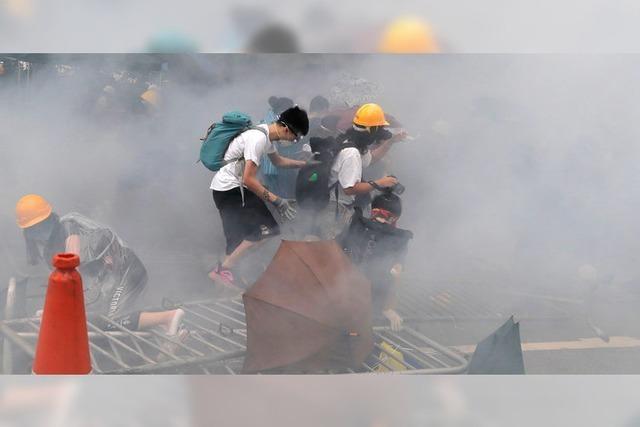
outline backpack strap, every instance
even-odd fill
[[[246,132],[250,130],[257,130],[259,131],[269,140],[268,132],[264,129],[258,126],[251,126],[247,128],[246,128],[235,136],[233,137],[231,141],[232,141],[239,136]],[[221,167],[223,167],[232,162],[244,160],[243,156],[238,157],[238,158],[225,161],[223,161],[223,163]]]
[[[335,216],[335,217],[336,222],[339,218],[339,188],[338,183],[340,182],[338,181],[334,184],[335,198],[336,203]]]
[[[204,143],[206,139],[207,139],[215,127],[216,123],[214,121],[214,123],[210,125],[207,131],[205,136],[200,138],[200,140],[203,144]]]
[[[264,134],[268,141],[269,138],[268,131],[259,126],[251,126],[245,130],[245,132],[248,130],[257,130]]]
[[[243,177],[244,173],[244,165],[243,163],[240,178],[240,188],[242,204],[243,208],[245,206],[244,187]],[[258,126],[250,126],[250,127],[239,133],[234,139],[238,136],[249,130],[257,130],[264,134],[267,140],[269,140],[268,132],[264,129]],[[225,165],[234,161],[244,161],[244,157],[242,156],[234,160],[225,161],[224,164]]]
[[[204,143],[214,129],[216,123],[215,122],[211,124],[208,129],[205,136],[198,139],[201,141],[201,144],[205,144]],[[201,160],[199,159],[194,163],[197,164],[201,162]]]

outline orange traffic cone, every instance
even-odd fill
[[[79,256],[71,253],[64,253],[53,256],[53,264],[55,269],[50,275],[33,367],[33,373],[38,374],[88,374],[91,370],[89,347],[83,292],[82,279],[76,268],[79,264]]]

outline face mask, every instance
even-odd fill
[[[288,140],[278,140],[278,144],[284,147],[287,147],[292,145],[295,144],[302,139],[302,136],[296,136],[296,138],[295,139],[290,141]],[[289,129],[291,128],[286,128],[290,131],[288,132],[294,133]],[[280,135],[277,136],[280,137]]]
[[[54,225],[52,221],[45,221],[28,229],[27,233],[29,239],[34,241],[38,243],[44,243],[48,242],[54,229]]]

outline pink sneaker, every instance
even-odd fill
[[[234,276],[231,270],[222,267],[220,262],[217,267],[208,274],[209,278],[216,283],[218,283],[226,287],[236,290],[242,290],[242,287],[238,286],[235,281]]]

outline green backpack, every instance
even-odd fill
[[[205,167],[214,172],[219,170],[232,161],[225,161],[224,157],[230,143],[238,136],[247,130],[254,129],[261,131],[268,139],[268,133],[262,128],[253,126],[251,118],[247,114],[237,111],[234,111],[223,114],[222,121],[213,123],[209,128],[205,137],[201,139],[202,143],[199,160]],[[234,159],[233,161],[240,159]]]

